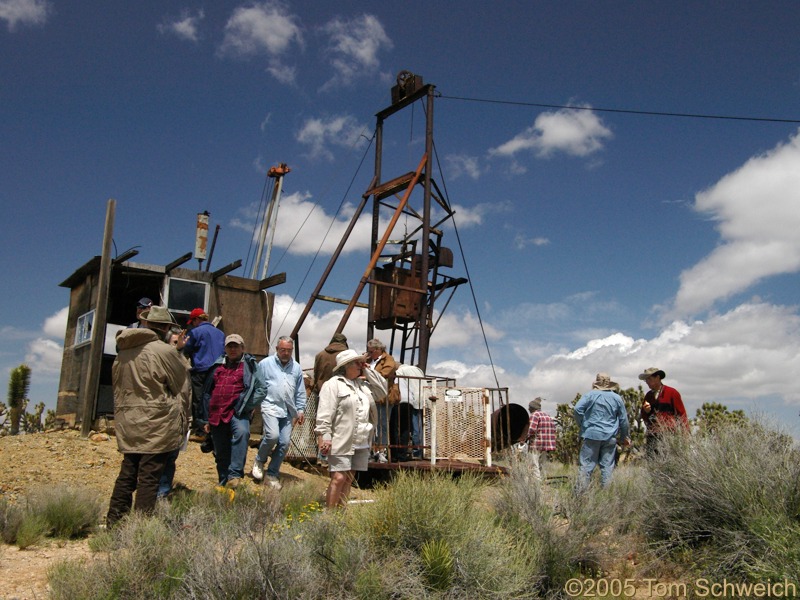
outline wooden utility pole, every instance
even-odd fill
[[[98,391],[105,340],[106,322],[111,270],[111,255],[116,202],[114,199],[108,199],[102,251],[97,288],[98,286],[95,313],[92,325],[89,366],[88,364],[86,383],[81,387],[82,404],[83,410],[81,424],[81,436],[85,438],[89,436],[93,423]]]

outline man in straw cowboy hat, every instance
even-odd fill
[[[655,451],[657,438],[660,433],[666,430],[674,430],[678,428],[688,430],[689,426],[687,414],[680,393],[674,388],[663,385],[662,381],[666,376],[664,371],[656,367],[650,367],[637,377],[646,383],[649,389],[644,399],[640,412],[640,416],[647,426],[646,438],[648,455]]]
[[[168,341],[174,322],[167,308],[162,306],[154,306],[141,314],[144,327],[123,329],[117,333],[116,340],[119,351],[112,368],[115,431],[119,450],[123,455],[123,461],[111,496],[106,524],[112,526],[131,510],[134,491],[136,495],[135,510],[147,513],[153,512],[160,479],[170,456],[181,446],[188,428],[190,401],[188,363]]]
[[[580,436],[583,441],[579,456],[580,466],[578,484],[578,489],[583,490],[588,486],[591,475],[595,468],[599,465],[601,476],[601,485],[606,486],[610,483],[615,464],[617,437],[621,439],[623,447],[630,445],[629,426],[626,408],[622,399],[614,390],[619,389],[617,384],[611,380],[607,373],[598,373],[590,391],[582,396],[574,408],[574,417],[580,428]]]

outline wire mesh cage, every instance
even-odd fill
[[[424,412],[424,432],[425,458],[435,458],[439,460],[466,461],[491,461],[487,453],[490,437],[490,420],[486,418],[489,410],[488,397],[485,388],[450,387],[425,386],[426,408]],[[434,396],[437,401],[431,401]]]
[[[291,441],[286,454],[286,459],[293,460],[309,460],[317,458],[317,448],[316,437],[314,434],[318,403],[318,393],[312,392],[308,395],[306,407],[304,414],[304,422],[300,425],[296,425],[292,428]]]

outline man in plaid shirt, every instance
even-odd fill
[[[541,482],[541,474],[540,463],[546,459],[547,453],[556,450],[556,430],[554,420],[546,413],[541,410],[542,398],[538,397],[529,403],[530,420],[527,441],[534,477]]]

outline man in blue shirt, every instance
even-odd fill
[[[205,440],[206,435],[202,428],[202,401],[206,380],[211,368],[224,351],[225,345],[225,337],[224,333],[208,321],[208,316],[202,308],[196,308],[191,311],[187,324],[191,328],[187,335],[178,340],[177,348],[190,358],[191,362],[192,406],[192,430],[196,440],[201,441]]]
[[[293,423],[302,424],[307,400],[302,370],[299,364],[293,360],[294,342],[289,336],[279,338],[276,349],[276,354],[264,358],[258,365],[258,376],[262,382],[263,387],[255,393],[254,400],[260,401],[263,424],[263,434],[252,471],[254,479],[259,481],[265,478],[264,466],[268,458],[270,459],[266,474],[266,480],[273,488],[280,489],[279,471],[290,442]]]
[[[574,408],[574,417],[580,428],[580,437],[584,440],[579,455],[580,466],[578,484],[578,489],[583,490],[588,486],[591,475],[595,468],[599,465],[601,476],[601,484],[605,487],[610,483],[615,463],[617,437],[621,439],[623,447],[630,444],[627,412],[623,400],[615,391],[619,389],[618,384],[612,382],[608,374],[598,373],[592,387],[592,391],[583,395]]]

